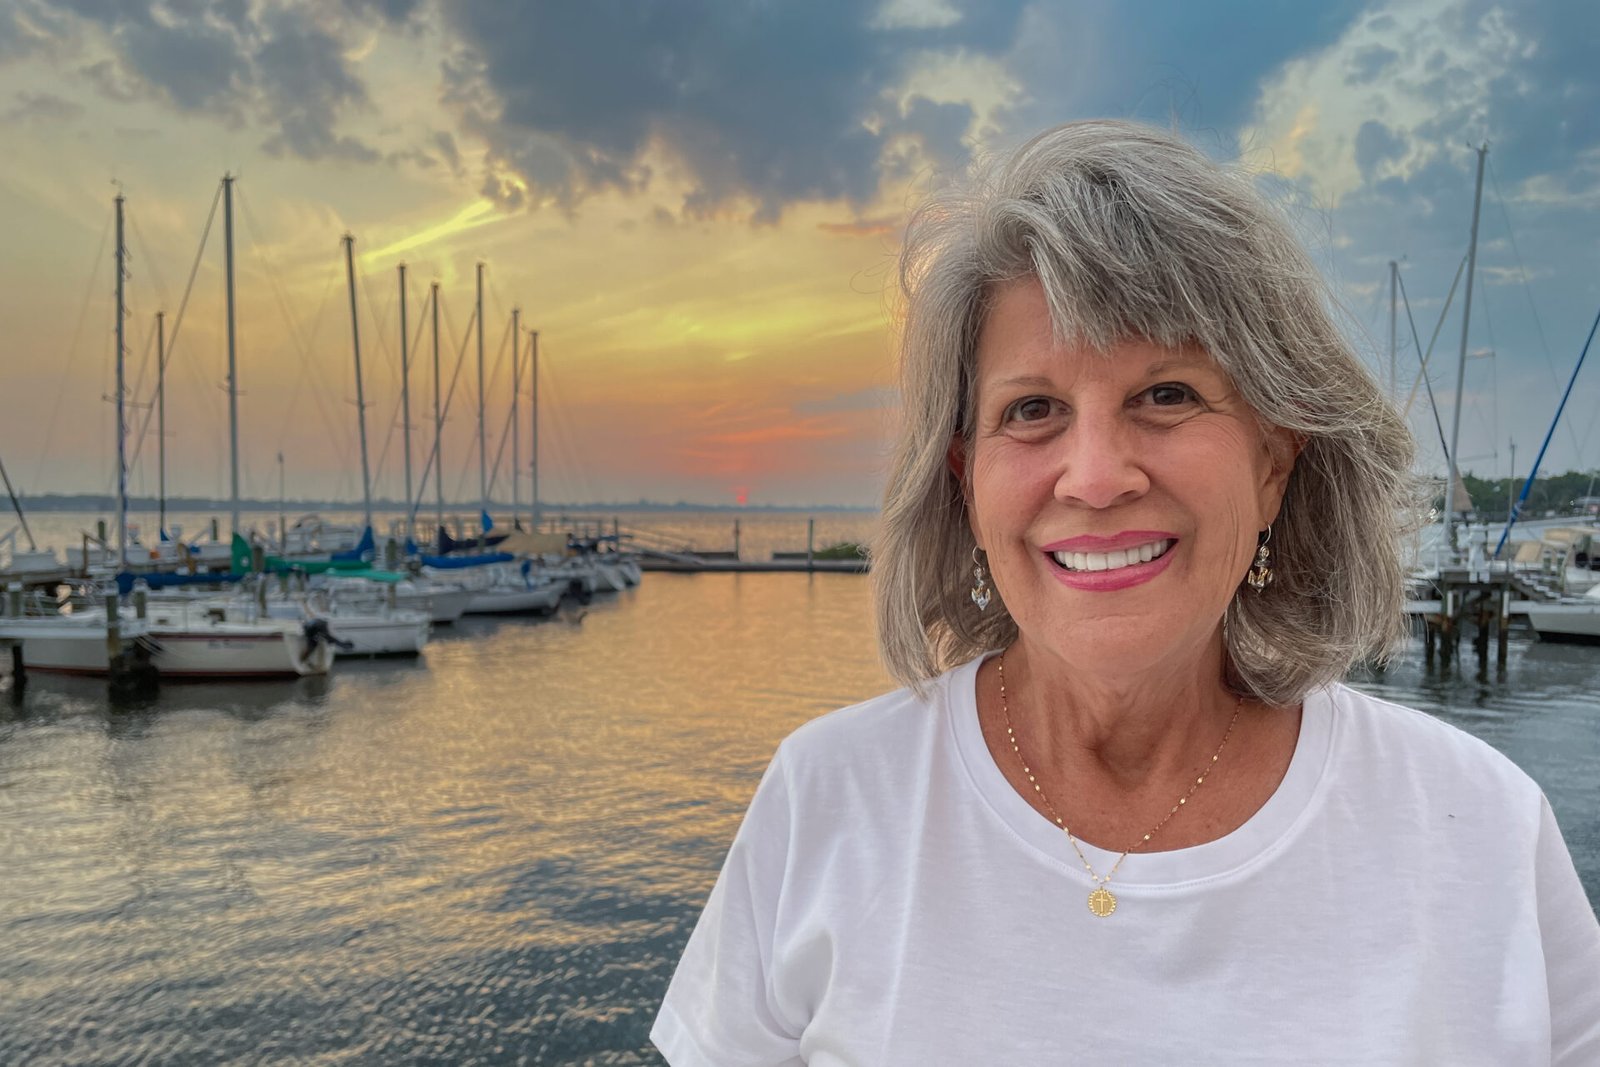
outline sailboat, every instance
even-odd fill
[[[154,605],[144,617],[121,608],[113,621],[105,607],[94,607],[64,615],[5,620],[0,635],[21,640],[24,666],[32,670],[104,675],[110,672],[113,648],[123,642],[107,637],[114,620],[123,641],[130,639],[162,676],[223,678],[287,676],[327,673],[334,653],[325,628],[278,620],[236,624],[217,612],[190,613],[187,605]],[[125,361],[124,323],[125,319],[126,246],[124,238],[124,196],[116,196],[116,338],[117,542],[118,580],[135,581],[126,569],[128,540],[126,476]],[[229,279],[231,283],[231,194],[228,224]],[[230,290],[230,338],[232,333]]]

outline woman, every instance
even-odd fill
[[[1315,269],[1248,183],[1167,134],[1125,122],[1082,122],[1044,133],[961,191],[939,197],[913,220],[905,250],[904,421],[874,562],[880,640],[887,665],[909,688],[810,722],[784,742],[763,780],[668,993],[652,1036],[673,1065],[1037,1063],[1600,1064],[1600,931],[1541,791],[1505,758],[1452,727],[1337,684],[1355,661],[1381,657],[1403,637],[1401,537],[1411,503],[1409,434],[1329,317]]]

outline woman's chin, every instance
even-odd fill
[[[1185,663],[1195,663],[1209,642],[1204,634],[1174,621],[1171,625],[1152,625],[1151,620],[1142,618],[1111,618],[1065,622],[1039,630],[1022,625],[1022,643],[1032,646],[1071,668],[1075,673],[1124,680],[1152,680],[1156,672],[1177,670]],[[1211,632],[1220,634],[1220,624]]]

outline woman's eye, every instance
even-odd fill
[[[1194,401],[1197,397],[1193,390],[1187,386],[1176,383],[1164,383],[1152,387],[1146,391],[1146,395],[1155,406],[1173,406],[1185,404]]]
[[[1048,399],[1041,397],[1029,397],[1020,400],[1011,405],[1008,414],[1008,421],[1032,422],[1041,420],[1048,417],[1052,410],[1052,404]]]

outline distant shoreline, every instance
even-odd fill
[[[799,505],[717,504],[686,502],[666,503],[647,501],[627,502],[565,503],[541,503],[540,510],[545,514],[605,512],[705,512],[797,514],[820,511],[871,514],[880,510],[874,506],[820,503]],[[111,512],[115,501],[107,495],[47,494],[20,497],[24,512]],[[298,515],[318,511],[360,511],[364,505],[360,501],[292,500],[283,501],[240,500],[240,511],[276,513],[280,510]],[[226,500],[174,497],[166,501],[167,512],[228,511],[232,505]],[[135,497],[128,500],[128,510],[143,512],[158,510],[159,503],[155,498]],[[402,514],[408,509],[398,501],[373,501],[374,512]],[[447,505],[446,514],[476,513],[476,503]],[[505,501],[490,502],[490,512],[512,511],[512,503]],[[420,518],[434,514],[434,506],[430,504],[417,510]],[[524,501],[517,506],[518,511],[526,512],[530,506]],[[9,510],[4,500],[0,500],[0,515]]]

